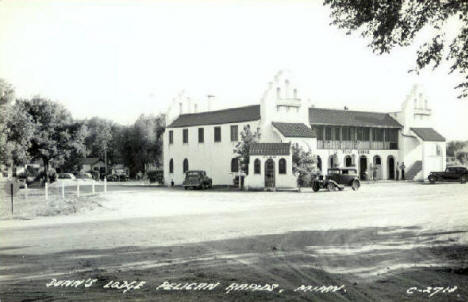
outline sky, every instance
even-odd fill
[[[448,75],[448,65],[444,64],[434,71],[427,69],[418,76],[407,71],[415,66],[416,50],[428,33],[422,33],[411,47],[395,49],[391,54],[375,55],[367,45],[368,41],[357,36],[348,36],[342,31],[330,25],[329,8],[314,0],[230,1],[225,0],[159,1],[146,0],[134,1],[82,1],[0,0],[0,77],[14,85],[18,97],[42,96],[62,103],[79,119],[97,116],[130,125],[141,114],[156,114],[166,111],[171,99],[184,89],[191,98],[204,99],[208,94],[217,96],[212,108],[226,108],[258,103],[263,92],[278,70],[286,69],[294,73],[300,97],[310,100],[317,107],[342,108],[346,106],[351,110],[397,111],[415,83],[422,86],[433,110],[435,128],[449,140],[468,139],[466,118],[468,114],[468,100],[457,99],[457,91],[453,89],[461,77],[455,74]],[[449,24],[449,31],[455,32],[457,24]]]

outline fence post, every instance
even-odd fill
[[[107,180],[105,176],[104,178],[104,193],[108,192],[107,191]]]
[[[64,183],[65,182],[61,181],[61,193],[63,200],[65,197],[65,188]]]
[[[12,182],[10,185],[11,202],[11,213],[13,217],[14,207],[14,185]]]
[[[48,200],[48,184],[46,181],[45,186],[45,200]]]
[[[80,197],[79,183],[78,181],[77,184],[77,197]]]

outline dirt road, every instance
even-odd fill
[[[261,192],[209,192],[162,189],[108,193],[101,202],[102,207],[79,215],[38,218],[30,220],[5,220],[0,222],[0,292],[2,301],[30,299],[101,300],[137,299],[158,300],[281,300],[402,301],[425,300],[434,290],[424,293],[418,289],[444,287],[430,298],[436,301],[463,301],[468,299],[468,185],[453,184],[427,185],[404,183],[383,183],[364,186],[359,192],[348,191],[331,193]],[[158,287],[166,281],[178,283],[219,283],[214,290],[168,290],[167,286]],[[96,279],[96,283],[88,288],[45,285],[55,278],[60,280]],[[120,290],[104,287],[111,281],[146,281],[142,288],[125,293]],[[344,286],[333,293],[316,292],[312,288],[323,286]],[[241,286],[226,293],[231,283],[263,285],[245,289]],[[279,284],[272,292],[265,284]]]

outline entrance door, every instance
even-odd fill
[[[361,156],[360,158],[359,165],[359,173],[360,179],[366,180],[367,179],[366,175],[367,169],[367,158],[365,156]]]
[[[394,158],[391,156],[389,156],[388,159],[388,177],[390,180],[394,180],[395,178],[395,165]]]
[[[273,159],[268,159],[265,163],[265,167],[264,171],[265,177],[265,187],[275,187],[275,165]]]

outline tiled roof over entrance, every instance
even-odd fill
[[[254,143],[250,145],[249,155],[272,155],[270,156],[279,155],[289,155],[290,153],[290,143]]]
[[[316,136],[313,130],[302,123],[284,123],[272,122],[273,126],[285,137],[293,137],[312,138],[316,137]]]
[[[402,128],[402,125],[400,124],[387,113],[357,111],[343,110],[319,108],[309,108],[309,120],[312,125],[329,125],[344,126],[367,127],[397,128]]]
[[[185,127],[203,125],[209,125],[229,123],[243,122],[252,121],[256,121],[260,119],[260,105],[252,105],[243,107],[232,108],[221,110],[204,112],[187,114],[182,114],[174,121],[167,127],[170,128]]]
[[[410,128],[416,135],[424,141],[442,142],[446,141],[446,139],[432,128]]]

